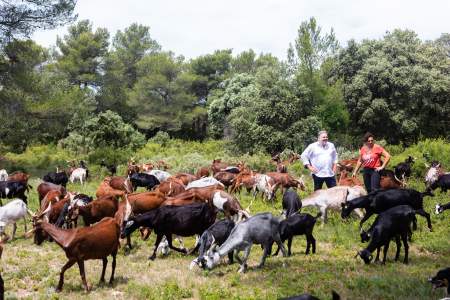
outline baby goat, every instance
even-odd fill
[[[316,241],[312,234],[315,225],[317,220],[321,215],[320,211],[316,217],[306,213],[297,213],[293,214],[286,219],[280,222],[279,229],[281,240],[283,244],[285,240],[288,240],[288,256],[292,255],[291,254],[291,248],[293,237],[296,235],[305,235],[307,240],[307,246],[305,254],[309,254],[311,245],[312,247],[312,253],[316,253]],[[274,256],[278,255],[280,249],[279,246],[274,255]]]
[[[44,240],[42,233],[44,231],[48,233],[53,239],[65,252],[66,256],[69,260],[62,268],[58,285],[56,290],[61,292],[64,281],[64,272],[76,263],[78,264],[83,284],[86,291],[90,290],[89,289],[86,279],[84,265],[84,260],[95,259],[102,259],[103,265],[100,282],[104,282],[105,272],[108,261],[106,257],[110,255],[113,257],[112,266],[112,271],[109,283],[112,284],[116,265],[116,256],[119,246],[119,242],[120,228],[113,218],[104,218],[99,222],[89,227],[70,229],[61,229],[45,221],[33,223],[35,234],[35,241],[39,246]]]

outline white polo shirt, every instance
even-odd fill
[[[337,162],[337,153],[334,144],[328,141],[323,147],[319,142],[316,142],[311,144],[305,149],[301,155],[302,160],[304,165],[311,165],[315,167],[318,171],[315,175],[318,177],[331,177],[335,175],[332,169],[333,164]]]

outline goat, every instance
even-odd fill
[[[17,227],[16,222],[23,217],[24,221],[25,233],[27,230],[26,214],[31,212],[27,208],[27,206],[22,199],[14,199],[0,208],[0,236],[6,236],[8,240],[9,238],[5,231],[5,226],[12,223],[13,225],[12,239],[14,239]]]
[[[192,188],[199,188],[217,185],[224,187],[224,185],[219,181],[213,177],[203,177],[199,179],[191,182],[186,186],[186,190],[188,190]]]
[[[4,198],[12,199],[14,198],[18,198],[22,199],[27,205],[27,196],[24,194],[29,191],[30,186],[28,184],[21,181],[13,181],[7,180],[9,181],[0,181],[0,205],[2,205],[1,199]]]
[[[398,164],[394,167],[394,173],[396,177],[397,178],[404,182],[405,182],[407,177],[408,179],[411,175],[411,166],[414,162],[414,158],[410,156],[408,156],[408,157],[405,161]]]
[[[431,192],[438,188],[442,189],[441,190],[441,192],[446,193],[449,188],[450,190],[450,174],[444,174],[439,176],[438,175],[438,179],[430,184],[427,189],[427,190]]]
[[[150,170],[150,171],[145,173],[152,175],[156,177],[160,183],[165,181],[166,180],[170,177],[171,177],[171,174],[165,171],[159,170]]]
[[[114,217],[115,214],[118,208],[117,200],[113,197],[108,197],[108,196],[93,201],[87,204],[82,206],[78,206],[77,204],[73,205],[72,210],[69,211],[69,216],[72,221],[77,219],[80,214],[83,219],[85,226],[89,226],[94,223],[99,221],[105,217]]]
[[[232,230],[235,226],[235,221],[224,219],[217,222],[212,225],[206,230],[202,234],[199,241],[199,253],[198,257],[193,260],[190,265],[190,269],[192,270],[194,266],[199,264],[199,260],[200,262],[205,254],[206,255],[207,250],[215,243],[220,246],[224,243],[229,236]],[[233,254],[231,251],[228,255],[229,263],[232,264],[233,262]]]
[[[144,187],[148,190],[151,190],[156,186],[160,184],[160,181],[153,175],[152,175],[145,173],[133,173],[133,174],[129,176],[130,180],[132,184],[134,192],[139,187]]]
[[[235,258],[240,264],[239,272],[245,272],[247,268],[247,260],[250,254],[250,251],[253,244],[261,244],[264,249],[258,268],[264,265],[266,258],[270,254],[273,243],[276,242],[281,249],[283,256],[287,255],[284,245],[282,244],[278,228],[279,228],[280,221],[270,213],[260,213],[236,225],[225,242],[216,250],[216,245],[209,250],[206,256],[203,257],[200,261],[202,268],[206,268],[211,269],[219,263],[220,258],[235,250]],[[240,259],[238,252],[244,250],[244,257]]]
[[[62,186],[47,182],[42,182],[37,188],[38,196],[39,200],[39,204],[40,206],[42,201],[49,191],[55,190],[59,191],[59,192],[61,196],[65,196],[66,194],[66,189]]]
[[[319,190],[315,191],[309,196],[302,200],[302,207],[314,206],[318,208],[322,215],[321,217],[323,222],[326,223],[327,221],[327,214],[329,209],[339,210],[341,208],[341,204],[345,203],[350,200],[354,199],[367,194],[364,188],[360,186],[348,187],[350,186],[338,186],[323,190]],[[355,210],[355,212],[361,219],[363,216],[362,210]]]
[[[267,175],[263,174],[256,174],[255,177],[255,184],[253,194],[253,198],[255,199],[258,191],[262,192],[264,198],[264,195],[268,202],[269,201],[273,201],[278,184],[275,183],[274,179]]]
[[[69,177],[69,179],[72,184],[77,180],[81,181],[80,182],[82,185],[84,180],[85,182],[87,177],[87,173],[86,169],[82,168],[75,168],[71,173]]]
[[[61,291],[64,283],[64,272],[76,263],[78,264],[83,285],[86,291],[90,291],[86,279],[84,265],[84,260],[95,259],[102,259],[103,264],[100,282],[104,282],[106,268],[108,261],[107,256],[111,255],[113,259],[112,264],[112,271],[109,283],[111,284],[114,280],[114,275],[116,264],[116,255],[118,251],[120,230],[118,225],[113,218],[104,218],[99,222],[89,227],[70,229],[61,229],[45,221],[34,222],[35,241],[39,246],[45,240],[42,237],[42,232],[46,232],[65,252],[68,262],[62,267],[59,280],[56,291]]]
[[[43,176],[43,180],[46,182],[49,182],[54,184],[61,185],[65,188],[69,179],[66,172],[64,171],[60,172],[50,172]]]
[[[393,207],[400,205],[408,205],[415,209],[417,214],[421,215],[427,219],[428,228],[432,231],[430,216],[423,208],[423,197],[431,194],[427,192],[421,193],[411,189],[391,189],[387,190],[377,190],[365,196],[360,197],[342,204],[341,218],[347,218],[352,211],[357,208],[365,208],[366,213],[360,222],[360,229],[362,224],[374,214],[383,212]],[[416,222],[414,222],[414,231],[417,227]]]
[[[188,250],[179,248],[172,246],[172,233],[184,237],[195,235],[200,235],[210,226],[214,223],[217,213],[216,209],[212,208],[206,203],[196,203],[182,206],[162,206],[137,216],[132,216],[125,224],[122,228],[121,239],[129,235],[138,228],[142,226],[153,229],[157,236],[154,247],[153,254],[149,257],[150,261],[155,259],[158,246],[164,236],[166,236],[169,247],[174,250],[186,254]]]
[[[283,212],[281,214],[287,218],[291,215],[295,213],[300,211],[302,207],[302,203],[298,195],[295,191],[291,189],[287,189],[283,195],[282,204]]]
[[[439,288],[446,287],[446,297],[450,296],[450,284],[449,286],[450,280],[450,268],[446,268],[438,271],[438,272],[434,277],[430,277],[428,280],[432,285],[433,289]],[[449,298],[444,298],[447,299]]]
[[[286,240],[288,240],[288,256],[292,255],[291,254],[291,247],[294,235],[306,235],[307,245],[305,255],[309,254],[310,250],[310,246],[312,246],[312,253],[316,253],[316,240],[312,234],[315,224],[317,220],[321,215],[320,211],[316,217],[309,214],[303,214],[295,213],[291,215],[286,219],[280,222],[279,228],[280,236],[282,243]],[[274,254],[274,256],[278,255],[279,247]]]
[[[0,172],[0,181],[7,181],[8,179],[8,174],[6,170],[5,169],[1,169]]]
[[[403,242],[405,254],[403,263],[408,264],[408,252],[409,248],[408,243],[408,235],[411,233],[410,226],[415,218],[415,210],[408,205],[398,205],[400,206],[393,207],[379,214],[371,228],[371,239],[369,245],[363,250],[358,252],[358,255],[363,259],[366,264],[370,264],[372,257],[371,253],[382,246],[384,246],[382,263],[385,264],[390,241],[397,236],[400,236]],[[400,246],[397,245],[396,261],[398,259]]]

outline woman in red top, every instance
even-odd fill
[[[379,145],[374,143],[374,135],[368,132],[364,136],[364,144],[361,148],[357,164],[354,171],[352,175],[356,176],[357,173],[362,164],[363,168],[363,176],[364,182],[367,192],[371,192],[380,188],[380,176],[379,171],[383,170],[388,163],[390,159],[390,155],[383,147]],[[381,161],[381,157],[385,158]]]

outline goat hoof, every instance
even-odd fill
[[[155,260],[156,256],[153,255],[149,257],[149,260],[153,260],[151,261]]]
[[[59,293],[60,292],[62,291],[62,288],[58,287],[54,290]]]

